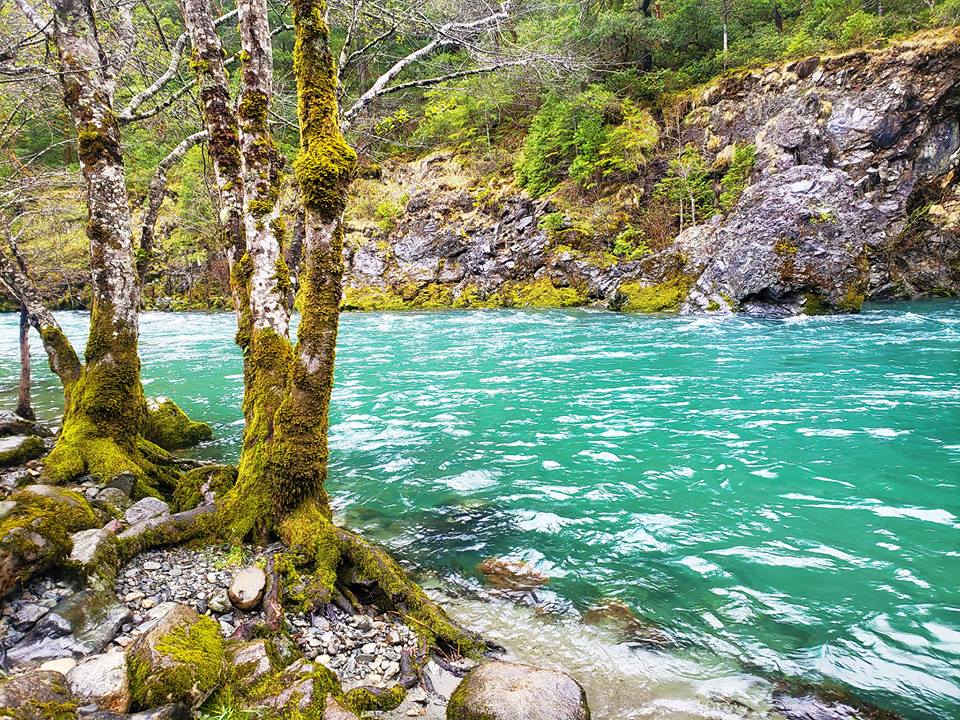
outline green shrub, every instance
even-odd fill
[[[715,210],[716,200],[706,163],[700,151],[692,144],[686,144],[679,157],[673,159],[669,162],[667,175],[655,185],[655,197],[665,198],[676,208],[675,213],[679,219],[681,229],[685,226],[687,219],[694,225],[701,219],[709,216]]]
[[[615,239],[612,250],[612,254],[626,261],[631,261],[639,259],[650,252],[650,250],[646,243],[645,238],[641,230],[635,227],[631,226],[621,232]]]
[[[732,160],[729,167],[721,180],[721,192],[719,198],[719,205],[724,212],[729,212],[736,203],[742,193],[747,186],[756,160],[756,154],[755,145],[735,145]]]

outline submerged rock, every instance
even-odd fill
[[[516,720],[520,719],[553,720],[589,720],[590,714],[585,691],[571,676],[561,672],[501,661],[485,663],[470,671],[451,696],[446,713],[447,720]]]
[[[590,624],[610,628],[618,632],[625,640],[644,645],[649,645],[657,647],[667,647],[673,642],[669,635],[652,624],[639,616],[627,605],[621,601],[614,599],[608,599],[589,609],[583,615],[583,622]]]
[[[476,568],[491,585],[499,589],[512,590],[532,590],[549,582],[550,577],[521,560],[502,558],[490,558],[482,561]]]
[[[266,576],[263,570],[257,567],[249,567],[241,570],[236,574],[228,590],[228,596],[232,604],[237,608],[243,610],[249,610],[259,606],[264,594],[266,585]]]

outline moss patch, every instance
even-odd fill
[[[623,283],[618,290],[627,298],[621,309],[627,312],[653,313],[658,312],[673,312],[677,311],[689,292],[690,285],[688,280],[682,277],[678,277],[658,284],[646,285],[639,282],[633,282]]]
[[[130,652],[128,669],[133,705],[137,708],[145,709],[172,702],[184,702],[189,705],[194,704],[197,697],[206,698],[224,679],[226,656],[224,643],[219,626],[211,617],[203,616],[190,625],[176,627],[155,642],[153,650],[161,658],[153,664],[139,652]]]
[[[34,459],[41,457],[46,451],[45,445],[39,437],[33,436],[28,436],[21,442],[14,447],[0,452],[0,467],[7,467],[22,464]]]
[[[212,429],[208,424],[192,421],[182,409],[173,401],[169,399],[165,399],[157,404],[148,403],[148,409],[142,432],[143,437],[166,450],[170,450],[192,446],[212,437]]]

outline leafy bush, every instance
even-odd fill
[[[669,162],[667,175],[655,185],[655,197],[665,198],[676,207],[676,215],[679,219],[681,230],[684,226],[686,218],[690,218],[690,223],[695,225],[698,219],[710,215],[715,208],[716,200],[706,163],[701,153],[693,144],[686,144],[679,157],[673,159]]]
[[[749,179],[756,160],[756,154],[755,145],[734,145],[733,157],[729,167],[721,180],[721,186],[722,190],[719,197],[719,205],[723,211],[728,212],[736,203],[742,193],[749,183]]]
[[[659,128],[649,112],[628,100],[621,100],[600,85],[593,85],[572,98],[565,98],[555,91],[550,93],[534,118],[526,137],[521,155],[515,166],[518,183],[536,197],[554,189],[567,175],[583,188],[591,188],[613,173],[634,173],[643,165],[659,141]]]
[[[612,251],[613,255],[627,261],[637,260],[650,252],[650,249],[646,243],[644,235],[641,230],[633,226],[629,226],[618,235],[615,239]]]

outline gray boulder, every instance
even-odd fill
[[[86,657],[67,673],[67,681],[73,694],[84,703],[95,704],[102,710],[120,713],[124,713],[129,710],[131,699],[126,658],[122,652],[105,653]]]
[[[169,514],[169,505],[165,502],[159,499],[151,497],[146,497],[133,504],[124,514],[124,520],[131,525],[135,525],[144,521],[164,516]]]
[[[70,596],[63,600],[41,619],[28,634],[7,653],[8,663],[13,667],[35,665],[46,661],[69,656],[77,658],[99,652],[117,635],[122,625],[130,619],[130,611],[120,603],[112,592],[88,589]]]
[[[35,421],[20,416],[13,412],[5,410],[0,410],[0,437],[4,437],[14,435],[32,435],[44,437],[52,436],[53,433],[46,427]]]
[[[572,677],[562,672],[502,661],[495,661],[480,665],[469,672],[451,696],[446,713],[447,720],[589,720],[590,714],[585,691]]]

